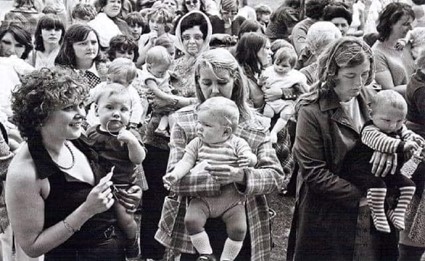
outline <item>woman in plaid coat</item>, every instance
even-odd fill
[[[246,105],[244,82],[240,67],[235,59],[226,49],[214,49],[203,54],[197,64],[195,71],[195,81],[197,95],[201,103],[210,97],[221,96],[234,100],[239,108],[241,121],[235,135],[244,138],[248,143],[258,158],[258,164],[253,168],[236,168],[228,166],[217,166],[209,168],[210,174],[194,176],[189,175],[180,180],[178,184],[172,190],[178,195],[177,199],[167,198],[164,203],[162,216],[156,236],[157,240],[169,248],[173,253],[195,253],[183,222],[187,202],[193,196],[208,196],[220,194],[220,186],[234,182],[240,193],[247,196],[246,208],[249,232],[237,260],[265,261],[270,259],[271,241],[268,204],[265,195],[280,189],[284,181],[284,173],[270,141],[267,128],[260,122],[258,117]],[[172,170],[177,162],[182,158],[186,146],[196,135],[196,125],[195,106],[189,106],[175,113],[174,118],[175,122],[171,134],[170,146],[171,150],[168,165],[168,172]],[[210,219],[205,227],[212,243],[214,254],[219,255],[222,247],[227,236],[224,223],[218,220]],[[291,160],[288,155],[288,159],[282,159],[286,174],[290,173]],[[194,256],[188,256],[182,255],[182,260],[194,260]]]

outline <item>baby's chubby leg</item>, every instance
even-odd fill
[[[247,231],[247,227],[246,212],[244,204],[238,204],[225,212],[223,215],[223,220],[226,224],[226,226],[228,237],[224,245],[223,251],[220,260],[234,260],[237,256],[242,248],[243,242]]]
[[[193,198],[189,203],[184,220],[185,225],[188,232],[190,236],[191,241],[196,250],[202,255],[209,255],[213,254],[212,248],[207,234],[204,229],[204,227],[209,216],[209,211],[208,207],[205,202],[198,198]]]

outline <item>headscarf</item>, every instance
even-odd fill
[[[212,28],[211,23],[208,17],[203,13],[199,11],[191,11],[183,16],[180,20],[176,28],[175,33],[175,34],[177,38],[176,47],[185,53],[185,55],[189,55],[187,51],[184,46],[182,36],[180,35],[184,32],[181,32],[181,25],[182,21],[192,14],[194,13],[198,13],[202,15],[207,22],[207,34],[204,41],[203,45],[200,49],[198,54],[200,54],[205,51],[209,49],[209,44],[211,40],[212,32]]]

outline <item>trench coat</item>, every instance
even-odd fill
[[[363,193],[352,184],[340,177],[345,155],[351,150],[360,138],[359,128],[355,128],[351,118],[347,116],[340,104],[339,98],[333,90],[321,92],[317,101],[301,107],[299,112],[293,153],[300,166],[297,188],[297,199],[293,225],[291,229],[295,229],[295,234],[292,238],[293,242],[288,244],[294,248],[288,250],[294,260],[353,260],[355,255],[354,250],[357,228],[357,223],[359,211],[359,203]],[[364,88],[357,97],[362,116],[365,121],[369,120],[368,104],[372,94]]]

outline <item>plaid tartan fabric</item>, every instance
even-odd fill
[[[246,186],[240,186],[239,190],[247,196],[247,202],[246,206],[251,244],[252,261],[270,260],[271,240],[268,205],[265,195],[279,189],[284,181],[284,175],[281,167],[267,135],[267,131],[260,122],[255,119],[240,124],[238,129],[234,135],[244,138],[257,156],[258,160],[256,168],[245,168],[246,180]],[[166,213],[173,213],[168,210],[163,211],[161,220],[155,238],[160,242],[175,252],[196,253],[185,230],[183,221],[187,204],[185,196],[206,196],[215,195],[220,193],[220,185],[215,183],[211,177],[203,176],[197,178],[187,175],[176,186],[174,191],[179,195],[179,210],[174,219],[165,216]],[[190,142],[196,135],[196,119],[194,106],[184,108],[173,115],[174,119],[176,123],[173,127],[172,135],[170,145],[171,149],[167,172],[172,170],[177,162],[182,158],[186,144]],[[289,156],[289,147],[287,151]]]

